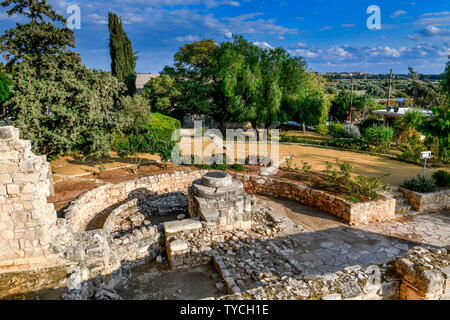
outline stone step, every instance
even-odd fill
[[[401,192],[391,192],[392,197],[396,199],[399,199],[404,198],[404,194]]]
[[[397,213],[396,215],[402,217],[411,217],[415,216],[420,215],[420,213],[414,210],[409,210],[411,211],[401,213]]]
[[[409,200],[405,198],[397,198],[396,201],[396,206],[400,206],[405,204],[409,204]]]
[[[411,206],[413,205],[407,204],[402,204],[404,205],[396,206],[396,210],[395,210],[397,214],[400,213],[405,213],[410,212],[413,207]]]
[[[398,186],[390,186],[390,191],[393,192],[399,192],[400,190]]]

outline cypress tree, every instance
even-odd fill
[[[137,57],[132,48],[132,44],[126,33],[123,29],[122,22],[115,13],[109,12],[108,17],[108,24],[110,36],[110,40],[109,44],[111,60],[112,60],[111,65],[112,74],[127,85],[130,96],[136,92],[136,76],[135,69]]]

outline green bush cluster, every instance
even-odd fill
[[[301,170],[313,184],[317,188],[336,193],[342,193],[350,201],[356,202],[375,199],[379,196],[377,191],[383,189],[382,179],[391,174],[387,174],[379,177],[369,178],[361,175],[354,178],[352,178],[353,165],[347,162],[342,162],[337,159],[335,164],[327,162],[326,170],[323,173],[324,179],[320,178],[311,171],[311,167],[306,162],[302,162],[303,166]]]
[[[180,129],[181,125],[180,121],[174,118],[163,115],[159,113],[153,113],[151,122],[146,126],[146,131],[155,133],[161,140],[168,142],[172,140],[172,135],[174,131]],[[175,140],[178,141],[179,137]]]
[[[409,190],[421,193],[431,193],[436,191],[436,185],[434,179],[429,178],[421,176],[422,175],[416,175],[418,176],[405,180],[401,185],[401,187]]]
[[[132,156],[138,153],[159,154],[163,162],[167,162],[171,157],[172,150],[176,143],[169,141],[163,141],[156,132],[150,132],[146,134],[136,135],[132,135],[124,137],[118,138],[115,143],[114,151],[118,152],[119,156],[123,157]]]
[[[329,133],[329,129],[327,125],[324,123],[322,123],[318,125],[315,128],[317,133],[323,136],[327,135]]]
[[[415,162],[419,162],[421,161],[420,156],[422,151],[423,152],[426,148],[424,144],[420,139],[420,135],[413,135],[408,141],[407,145],[399,147],[402,151],[402,152],[399,157],[401,160]]]
[[[377,127],[369,127],[365,132],[365,140],[370,144],[375,145],[377,152],[388,152],[391,144],[393,141],[394,131],[392,128],[383,126]]]
[[[450,174],[448,171],[444,170],[440,170],[436,172],[432,176],[437,186],[442,187],[450,187]]]
[[[329,129],[332,134],[337,137],[341,137],[344,133],[344,127],[341,123],[335,122],[333,123],[331,123]]]
[[[368,143],[361,139],[343,139],[337,138],[330,140],[317,140],[292,136],[283,136],[280,138],[280,142],[293,143],[299,143],[316,145],[333,147],[358,151],[373,152],[372,147]]]

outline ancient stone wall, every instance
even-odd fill
[[[50,244],[58,232],[56,224],[57,216],[52,204],[47,203],[47,198],[50,194],[52,189],[51,176],[51,168],[45,156],[36,156],[31,150],[31,142],[19,139],[19,130],[13,127],[0,127],[0,268],[10,268],[16,266],[20,268],[25,268],[30,265],[42,265],[55,263]]]
[[[294,182],[273,178],[234,173],[233,177],[243,182],[246,191],[251,194],[262,194],[295,200],[301,203],[324,211],[332,214],[344,220],[353,226],[362,225],[374,222],[388,221],[395,218],[395,199],[391,199],[385,198],[378,200],[361,203],[354,203],[320,190],[316,190]]]
[[[85,193],[72,203],[65,213],[65,217],[76,233],[84,231],[91,220],[97,215],[105,211],[112,211],[124,202],[137,198],[148,196],[182,191],[188,188],[194,180],[201,178],[208,171],[199,171],[184,170],[176,172],[144,177],[132,181],[128,181],[116,184],[109,184],[98,187]]]
[[[409,251],[405,257],[397,259],[396,264],[397,272],[402,276],[402,282],[400,286],[400,299],[405,300],[450,300],[450,257],[449,252],[445,249],[415,247]]]
[[[400,190],[409,201],[416,211],[423,213],[429,213],[442,211],[450,209],[450,189],[436,192],[432,193],[424,194],[415,192],[402,188]]]

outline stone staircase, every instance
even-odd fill
[[[382,194],[387,197],[396,199],[396,211],[395,211],[397,216],[414,216],[419,214],[418,212],[414,210],[413,206],[410,204],[408,199],[404,198],[404,194],[399,190],[399,187],[393,186],[394,187],[390,187],[390,190]]]

